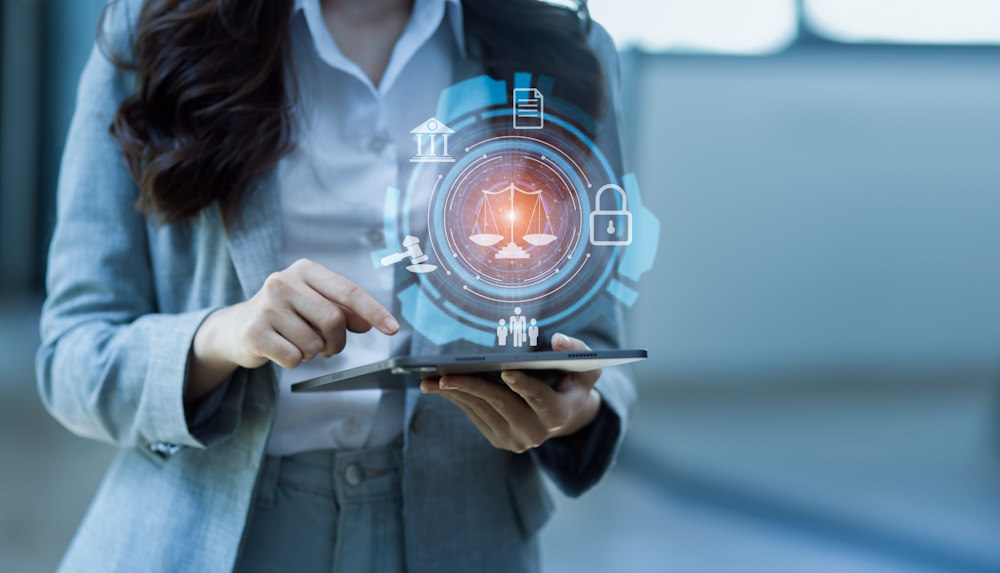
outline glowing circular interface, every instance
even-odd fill
[[[571,259],[581,237],[582,209],[579,199],[567,174],[542,153],[524,149],[514,148],[479,156],[460,173],[446,192],[443,220],[448,248],[455,256],[455,261],[479,281],[500,288],[522,288],[531,286],[557,274]]]
[[[414,167],[401,190],[390,188],[385,207],[385,234],[418,241],[424,260],[397,270],[401,316],[427,339],[438,344],[462,341],[484,346],[496,346],[503,318],[511,325],[517,309],[545,335],[560,329],[570,332],[589,326],[597,317],[611,316],[616,310],[610,299],[631,301],[633,290],[616,278],[622,249],[593,242],[594,224],[628,220],[626,214],[614,215],[614,209],[625,210],[616,197],[604,197],[603,212],[595,214],[596,191],[606,184],[618,184],[618,134],[560,100],[545,93],[545,128],[518,129],[508,89],[485,76],[457,84],[444,100],[455,107],[439,106],[438,113],[421,127],[440,133],[440,152],[452,154],[447,161],[423,156],[419,151],[433,148],[433,140],[427,141],[410,160]],[[375,252],[377,262],[397,255],[394,247]]]

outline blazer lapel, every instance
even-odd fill
[[[275,170],[273,169],[255,181],[244,200],[240,218],[229,225],[226,232],[231,258],[244,295],[248,299],[258,291],[269,274],[278,270],[282,237],[280,199],[275,183]]]

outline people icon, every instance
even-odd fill
[[[509,318],[510,332],[512,336],[512,345],[516,348],[522,347],[526,337],[527,330],[525,317],[521,315],[521,307],[515,307],[514,314]]]
[[[502,318],[498,320],[498,326],[496,330],[498,345],[506,348],[508,335],[511,337],[511,345],[515,348],[521,348],[527,344],[533,348],[538,346],[540,332],[537,323],[537,319],[533,318],[529,320],[523,315],[521,307],[515,307],[513,314],[506,320]]]

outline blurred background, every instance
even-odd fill
[[[1000,2],[985,0],[592,0],[591,11],[610,31],[622,49],[628,158],[650,206],[664,224],[659,257],[628,320],[630,344],[649,348],[651,359],[636,370],[641,402],[617,468],[601,485],[580,500],[558,499],[561,510],[542,534],[546,571],[750,571],[1000,572],[1000,194]],[[35,394],[33,361],[59,160],[80,73],[94,37],[102,0],[3,0],[0,95],[0,459],[0,571],[52,571],[81,519],[113,452],[109,447],[74,437],[48,417]]]

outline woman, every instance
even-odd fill
[[[381,192],[405,176],[410,129],[433,110],[439,92],[469,69],[508,79],[518,69],[555,77],[555,94],[597,117],[613,117],[618,62],[606,33],[571,11],[528,0],[116,0],[106,9],[100,45],[85,68],[63,162],[37,366],[41,397],[51,413],[71,431],[121,448],[61,565],[67,571],[398,571],[517,571],[538,569],[536,535],[552,509],[538,472],[543,468],[569,495],[580,495],[607,471],[620,441],[633,397],[631,382],[620,373],[598,371],[567,377],[553,389],[523,373],[505,372],[505,386],[468,376],[423,381],[420,393],[367,392],[293,395],[287,390],[293,381],[399,354],[446,352],[400,326],[392,311],[392,283],[370,269],[369,252],[380,243]],[[616,345],[617,324],[598,323],[586,332],[551,336],[555,350]]]

